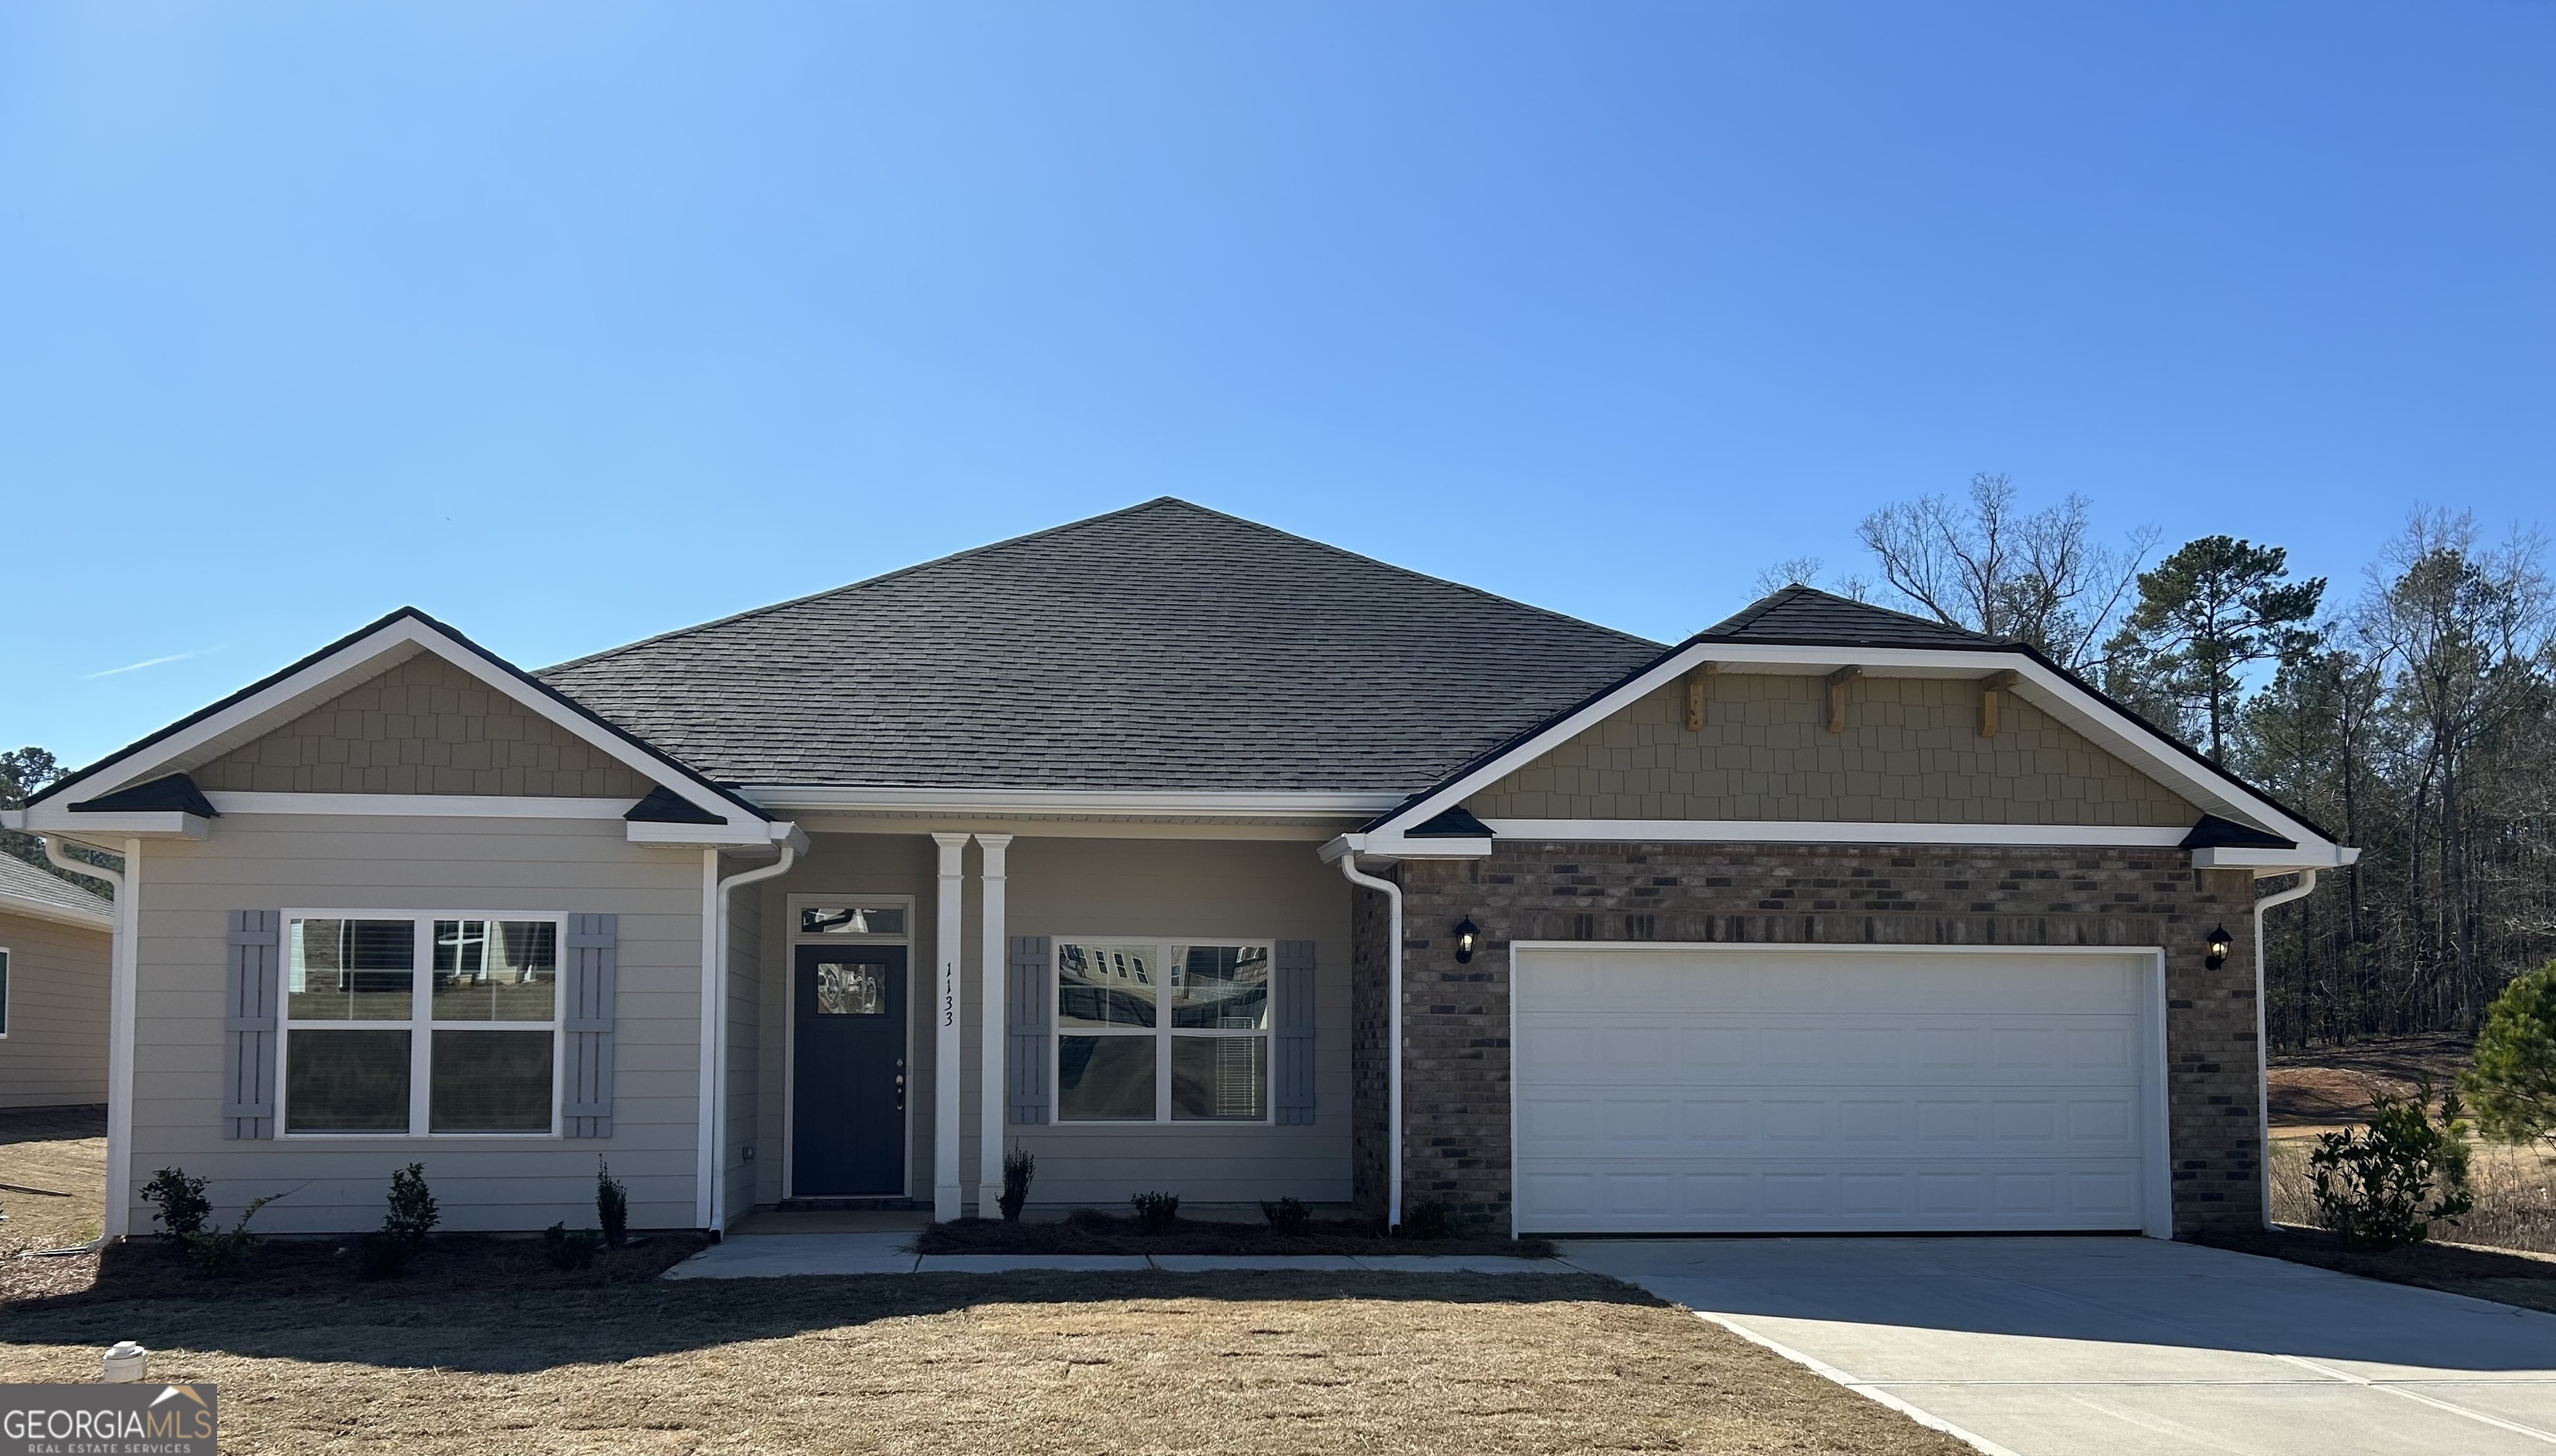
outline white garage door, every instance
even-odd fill
[[[2153,954],[1808,947],[1649,948],[1551,945],[1514,951],[1515,1167],[1518,1229],[1526,1233],[2163,1230],[2162,1157]]]

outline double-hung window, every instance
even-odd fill
[[[1059,1122],[1267,1122],[1269,1117],[1270,941],[1060,939],[1056,943],[1057,1006],[1057,1115]]]
[[[296,914],[288,916],[286,940],[284,1125],[288,1134],[551,1134],[557,1130],[562,915]]]

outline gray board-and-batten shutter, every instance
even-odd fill
[[[566,1060],[566,1105],[562,1112],[565,1136],[599,1138],[612,1136],[617,961],[617,914],[575,914],[570,916],[562,979],[564,1053]]]
[[[1051,1122],[1049,1058],[1052,1043],[1050,1007],[1055,977],[1051,957],[1051,939],[1043,936],[1009,937],[1006,986],[1006,1041],[1008,1046],[1006,1092],[1008,1123],[1017,1125],[1039,1125]]]
[[[1288,1125],[1309,1125],[1316,1122],[1315,1044],[1315,941],[1278,941],[1275,950],[1273,1004],[1272,1086],[1275,1123]]]
[[[233,910],[228,914],[223,1040],[223,1134],[226,1139],[265,1139],[275,1137],[280,939],[280,910]]]

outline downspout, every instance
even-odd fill
[[[728,952],[727,928],[731,890],[785,873],[795,864],[796,846],[784,840],[777,862],[717,879],[711,890],[711,904],[706,937],[703,1051],[703,1143],[704,1225],[714,1238],[723,1237],[726,1201],[724,1178],[725,1072],[727,1059]],[[714,875],[718,850],[707,851],[710,873]]]
[[[2268,1119],[2268,1075],[2266,960],[2264,941],[2264,912],[2269,908],[2305,897],[2316,887],[2319,869],[2303,868],[2299,885],[2255,900],[2253,908],[2253,951],[2255,978],[2255,1032],[2257,1052],[2259,1162],[2264,1193],[2262,1219],[2267,1232],[2275,1227],[2268,1201],[2271,1153]]]
[[[1399,885],[1392,880],[1364,873],[1355,867],[1355,852],[1344,854],[1337,861],[1344,877],[1352,883],[1385,894],[1388,908],[1389,1040],[1391,1051],[1388,1067],[1388,1228],[1398,1228],[1403,1221],[1403,899]]]
[[[60,834],[47,834],[43,840],[48,860],[65,871],[107,882],[113,889],[114,926],[110,951],[110,1010],[107,1160],[105,1202],[101,1227],[103,1243],[120,1240],[130,1233],[132,1109],[137,1029],[135,1020],[138,977],[138,908],[132,887],[139,879],[140,841],[125,840],[123,872],[65,855]]]

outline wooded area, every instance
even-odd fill
[[[1859,532],[1880,577],[1838,582],[1851,595],[2032,644],[2364,854],[2357,866],[2326,873],[2312,896],[2267,912],[2267,1026],[2277,1046],[2418,1031],[2473,1031],[2501,986],[2556,955],[2556,652],[2543,539],[2532,531],[2490,545],[2467,515],[2419,509],[2348,596],[2321,579],[2291,580],[2283,550],[2216,535],[2193,540],[2147,567],[2153,532],[2112,550],[2093,542],[2087,502],[2075,497],[2040,512],[2021,513],[2005,476],[1980,475],[1963,501],[1931,496],[1875,512]],[[1810,580],[1817,561],[1789,562],[1760,580]]]

